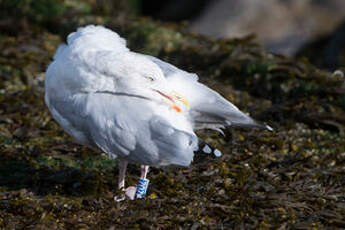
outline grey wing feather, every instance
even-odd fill
[[[110,100],[107,95],[83,94],[79,94],[72,97],[67,97],[63,99],[50,99],[48,103],[53,116],[66,131],[80,143],[92,147],[99,148],[113,158],[116,154],[122,157],[128,156],[131,151],[135,149],[136,141],[134,133],[136,133],[135,126],[128,125],[124,122],[122,120],[121,114],[116,113],[117,108],[121,107],[116,100]]]
[[[150,129],[152,134],[151,139],[156,143],[160,153],[162,160],[160,164],[165,166],[167,162],[173,162],[174,165],[189,166],[193,159],[194,153],[198,146],[198,138],[194,134],[188,133],[184,131],[176,129],[170,124],[159,116],[154,116],[150,122]]]
[[[63,53],[67,47],[67,45],[65,44],[60,44],[58,47],[58,48],[56,52],[53,57],[54,60],[56,60],[60,57],[59,56],[63,55]]]
[[[198,78],[196,74],[189,73],[178,68],[157,58],[148,55],[146,56],[159,66],[162,70],[170,84],[174,86],[174,89],[180,93],[188,99],[191,107],[191,115],[194,121],[194,125],[196,129],[209,128],[221,131],[220,128],[227,126],[256,127],[269,130],[273,129],[266,125],[257,122],[247,115],[242,112],[235,106],[215,91],[204,85],[198,82]]]

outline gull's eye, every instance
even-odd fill
[[[154,82],[154,78],[153,78],[149,76],[148,76],[144,78],[146,78],[146,79],[152,82],[153,80]]]

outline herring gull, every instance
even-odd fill
[[[103,151],[111,158],[118,157],[119,167],[119,173],[118,190],[124,190],[127,197],[134,200],[135,190],[139,196],[138,188],[132,187],[125,188],[125,173],[128,162],[141,165],[141,182],[149,182],[146,178],[149,166],[157,167],[170,165],[187,166],[192,162],[194,153],[198,148],[199,139],[193,131],[199,129],[212,129],[220,131],[226,126],[237,126],[256,127],[271,130],[269,126],[258,123],[245,114],[215,91],[200,83],[196,74],[189,73],[159,59],[151,56],[130,51],[126,46],[126,41],[116,33],[101,26],[90,25],[79,29],[68,36],[67,43],[60,45],[53,59],[46,72],[45,85],[45,102],[53,117],[67,133],[73,137],[80,144]],[[204,152],[210,153],[211,149],[207,145],[203,145]],[[122,200],[125,195],[114,197],[117,201]],[[143,197],[146,191],[140,191]],[[138,185],[141,190],[146,188]]]

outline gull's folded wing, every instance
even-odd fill
[[[254,127],[271,130],[269,126],[261,124],[242,112],[235,106],[215,91],[200,83],[196,74],[189,73],[159,59],[151,56],[145,55],[160,67],[168,81],[175,90],[187,98],[190,104],[191,114],[194,120],[195,126],[196,129],[203,128],[209,128],[218,130],[225,126],[231,126]]]
[[[92,93],[90,94],[82,93],[60,100],[54,99],[52,100],[48,99],[48,105],[54,117],[66,131],[81,143],[93,147],[100,148],[111,156],[115,156],[122,157],[132,162],[136,162],[142,164],[161,166],[172,164],[184,166],[188,166],[191,162],[193,158],[193,152],[197,147],[198,140],[194,134],[177,129],[174,125],[159,114],[154,114],[150,106],[155,103],[145,99],[120,95],[113,93]]]

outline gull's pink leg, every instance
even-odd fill
[[[125,176],[128,163],[126,160],[119,160],[119,171],[118,188],[119,190],[123,189],[125,185]]]
[[[149,168],[149,166],[147,165],[141,165],[141,177],[139,178],[144,179],[146,179]]]
[[[124,189],[125,185],[125,176],[128,163],[126,160],[120,160],[119,158],[119,172],[118,189],[121,190],[125,190],[125,195],[115,196],[114,199],[117,202],[124,200],[127,197],[132,200],[133,200],[135,195],[136,187],[132,186],[128,187],[129,188]]]

